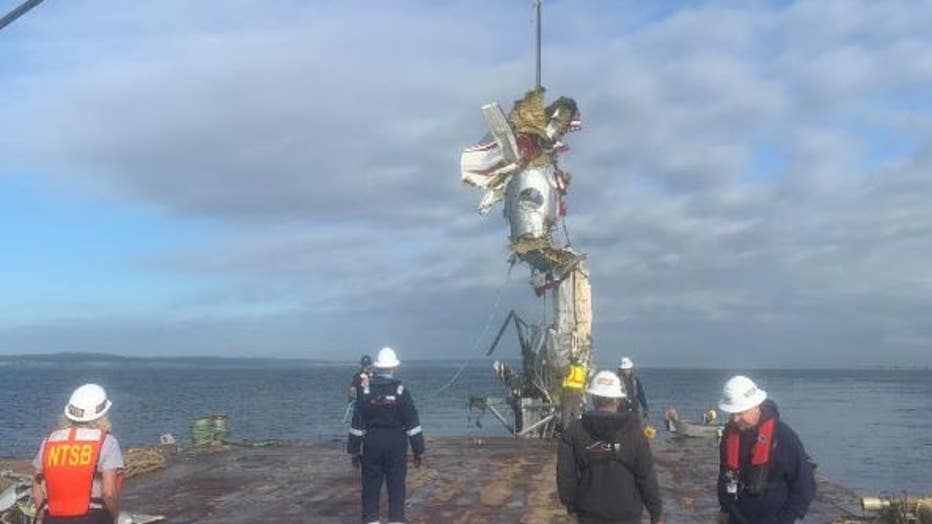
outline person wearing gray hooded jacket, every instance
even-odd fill
[[[626,397],[619,377],[611,371],[602,371],[594,376],[587,391],[593,398],[595,410],[584,414],[581,419],[575,421],[562,433],[558,449],[557,484],[560,500],[570,514],[576,514],[581,524],[640,524],[644,508],[649,511],[651,524],[663,523],[659,486],[648,441],[642,431],[638,414],[629,412],[617,412],[619,402]]]

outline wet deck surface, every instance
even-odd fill
[[[123,505],[126,510],[166,515],[171,523],[359,523],[360,485],[358,470],[352,469],[342,441],[266,449],[240,449],[208,454],[178,456],[168,468],[131,479],[124,488]],[[555,442],[511,439],[507,437],[485,438],[479,445],[473,437],[447,437],[428,440],[428,451],[422,469],[409,468],[407,517],[409,523],[514,523],[557,524],[574,522],[558,502],[555,483]],[[718,509],[713,486],[717,471],[717,449],[713,441],[692,440],[683,442],[655,442],[654,449],[668,523],[713,522]],[[819,496],[805,522],[823,523],[857,507],[854,494],[839,486],[822,480],[819,484]],[[383,523],[386,509],[383,495]]]

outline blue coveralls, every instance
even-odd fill
[[[649,411],[646,395],[641,379],[633,373],[627,378],[620,368],[616,373],[624,383],[628,401],[621,404],[619,411],[630,411],[646,413]]]
[[[409,440],[414,455],[419,456],[425,452],[424,439],[416,408],[409,392],[400,381],[389,375],[377,375],[371,380],[368,388],[362,388],[356,402],[347,448],[349,454],[356,455],[362,451],[362,523],[379,522],[379,496],[384,478],[388,494],[389,522],[404,522],[405,482],[407,467],[407,453]]]

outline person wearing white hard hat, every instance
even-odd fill
[[[352,457],[353,467],[361,467],[362,485],[362,523],[379,523],[379,499],[383,480],[387,487],[389,510],[389,524],[404,522],[405,488],[408,449],[409,443],[414,455],[413,462],[415,467],[420,467],[425,449],[424,437],[415,405],[409,390],[393,375],[400,363],[393,349],[386,347],[380,350],[373,365],[375,374],[362,388],[355,404],[347,448]]]
[[[581,524],[640,524],[645,506],[650,514],[650,522],[655,524],[663,522],[659,485],[654,467],[649,441],[642,431],[640,421],[636,414],[617,410],[626,396],[624,385],[613,371],[600,371],[592,379],[586,391],[592,397],[594,409],[573,422],[562,433],[558,449],[557,484],[560,500],[570,514],[575,514]]]
[[[618,375],[623,381],[626,387],[628,394],[628,401],[623,403],[621,410],[628,410],[641,413],[644,419],[649,419],[649,410],[644,387],[640,378],[634,371],[634,362],[628,357],[623,357],[619,364],[618,371]]]
[[[739,375],[726,381],[718,408],[730,416],[730,421],[726,424],[720,446],[720,472],[718,480],[718,496],[721,508],[718,522],[723,524],[769,522],[780,524],[790,524],[804,517],[814,496],[815,490],[813,467],[797,434],[781,419],[775,403],[750,378]]]
[[[74,391],[65,407],[59,427],[45,438],[33,463],[36,472],[32,490],[38,508],[43,517],[42,524],[112,524],[119,515],[119,497],[124,465],[119,443],[110,432],[111,427],[108,415],[112,404],[103,388],[96,384],[85,384]]]

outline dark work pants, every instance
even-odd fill
[[[398,428],[372,428],[368,430],[363,443],[362,464],[362,490],[363,522],[367,523],[379,520],[379,500],[383,478],[387,486],[390,522],[404,522],[405,486],[407,467],[407,451],[408,445],[407,436],[402,427]]]
[[[568,428],[571,422],[579,418],[582,411],[583,390],[580,388],[572,388],[564,387],[562,392],[561,401],[561,418],[564,430]]]

